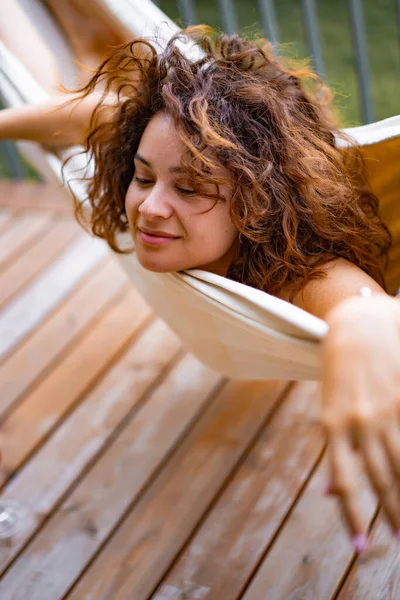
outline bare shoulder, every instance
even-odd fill
[[[370,288],[375,293],[386,294],[379,284],[366,273],[356,265],[345,259],[338,258],[329,262],[322,267],[326,274],[326,277],[309,282],[302,291],[295,296],[292,303],[307,311],[321,318],[325,318],[328,312],[344,300],[359,293],[360,288],[365,286]],[[283,299],[289,301],[290,289],[285,289],[279,296]]]

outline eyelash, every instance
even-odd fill
[[[194,195],[195,195],[195,191],[194,190],[190,190],[178,187],[177,185],[176,188],[181,194],[189,196]]]
[[[152,181],[151,180],[147,180],[139,178],[136,176],[135,175],[134,180],[140,185],[146,185],[152,183]]]
[[[139,185],[145,186],[154,183],[150,180],[142,179],[135,176],[134,179]],[[177,186],[176,187],[177,190],[184,195],[194,195],[196,191],[182,188],[181,188]]]

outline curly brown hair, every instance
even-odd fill
[[[201,190],[203,182],[224,183],[215,176],[216,166],[228,168],[234,182],[230,205],[231,220],[240,234],[239,255],[228,271],[228,277],[277,296],[284,287],[291,290],[291,298],[311,280],[325,276],[322,266],[340,256],[359,266],[385,288],[383,274],[391,241],[390,234],[379,215],[377,198],[369,191],[364,175],[361,156],[357,149],[345,150],[336,148],[335,136],[341,136],[330,107],[331,93],[309,68],[291,64],[276,55],[266,40],[248,40],[235,35],[215,35],[208,27],[190,27],[173,37],[159,54],[154,44],[142,38],[119,47],[101,66],[81,92],[88,96],[99,83],[103,86],[105,99],[108,90],[116,90],[116,109],[109,121],[98,125],[96,117],[104,104],[101,100],[93,115],[91,132],[87,139],[87,151],[95,160],[95,172],[89,183],[88,196],[92,208],[90,224],[94,234],[105,239],[114,250],[119,251],[118,234],[128,229],[124,203],[128,187],[134,174],[134,157],[144,130],[152,117],[161,110],[168,112],[187,151],[181,161],[193,184]],[[192,45],[202,50],[193,59],[181,44]],[[82,204],[76,206],[78,217],[82,218]],[[216,194],[216,201],[224,201]]]

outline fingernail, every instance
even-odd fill
[[[399,543],[400,541],[400,529],[398,529],[395,533],[395,538]]]
[[[330,494],[331,492],[332,487],[330,483],[328,483],[323,487],[322,493],[326,496]]]
[[[359,554],[365,550],[367,546],[368,542],[367,537],[365,534],[361,534],[354,536],[352,539],[352,544],[357,554]]]

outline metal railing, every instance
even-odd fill
[[[347,0],[352,39],[359,90],[361,114],[363,123],[371,123],[374,119],[374,111],[371,87],[369,62],[367,52],[365,26],[362,0]],[[316,0],[301,0],[304,27],[309,53],[312,59],[315,70],[323,79],[326,73],[317,14]],[[279,33],[274,0],[258,0],[260,22],[265,35],[270,41],[279,43]],[[233,33],[238,31],[236,15],[233,0],[216,0],[223,28],[228,33]],[[182,21],[186,24],[196,24],[196,0],[179,0],[178,5]],[[400,0],[393,0],[395,4],[398,26],[400,35]]]
[[[366,35],[363,5],[363,0],[347,0],[347,5],[358,85],[361,117],[363,123],[374,122],[374,107],[373,103],[369,62],[366,43]],[[326,77],[326,72],[317,13],[316,0],[301,0],[303,23],[308,52],[312,59],[315,70],[322,78]],[[258,0],[258,16],[260,24],[266,37],[273,43],[279,43],[279,26],[276,14],[276,2],[272,0]],[[0,165],[9,177],[20,179],[26,177],[26,169],[12,143],[2,143],[0,147]],[[217,0],[217,5],[223,30],[230,34],[239,30],[234,0]],[[183,24],[196,24],[198,20],[198,5],[196,0],[176,0],[180,15]],[[400,0],[393,0],[395,7],[400,42]],[[153,0],[155,4],[160,5],[159,0]],[[5,174],[0,172],[0,177]]]
[[[8,177],[15,180],[22,180],[27,178],[28,173],[25,165],[26,164],[22,161],[14,143],[7,141],[3,141],[0,145],[0,165],[1,169],[0,173],[0,177]]]

